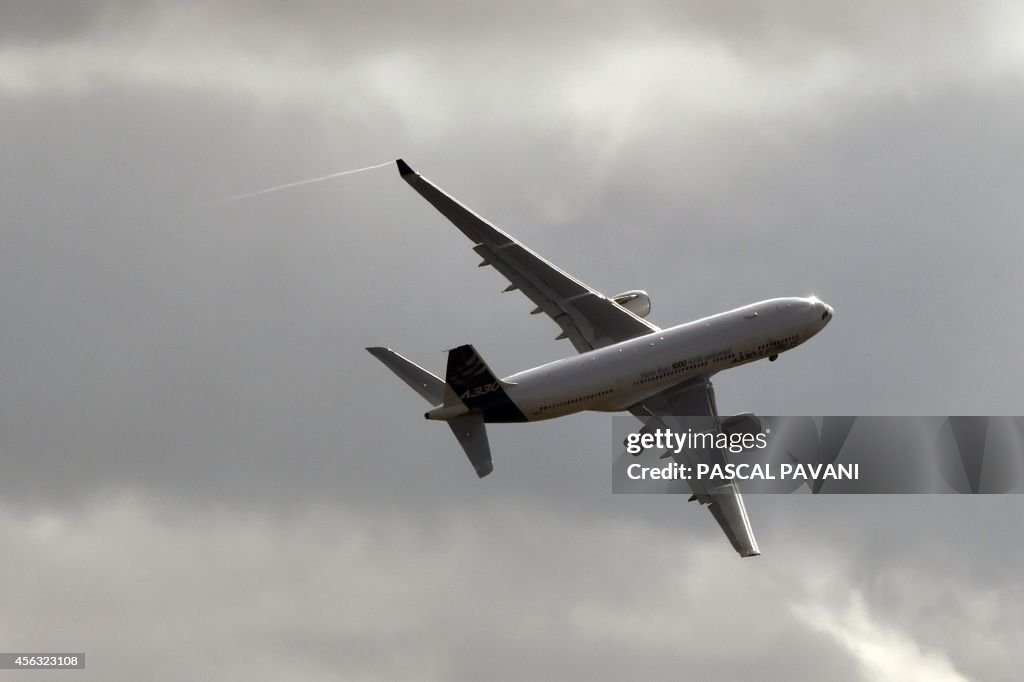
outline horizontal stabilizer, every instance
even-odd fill
[[[432,405],[438,405],[442,403],[444,395],[444,382],[438,377],[390,349],[381,347],[370,347],[365,349],[372,354],[414,390]]]
[[[450,428],[464,450],[480,479],[493,472],[493,467],[483,415],[474,413],[455,417],[447,421]]]

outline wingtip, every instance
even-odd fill
[[[402,159],[397,159],[396,163],[401,176],[404,177],[410,175],[415,174],[412,168]]]

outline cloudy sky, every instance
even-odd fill
[[[1015,2],[519,2],[53,2],[0,0],[0,320],[0,535],[7,543],[0,569],[0,650],[88,652],[88,670],[74,679],[677,679],[1019,679],[1024,607],[1018,497],[758,497],[747,501],[764,557],[740,561],[708,514],[678,498],[610,495],[610,417],[589,414],[536,425],[491,427],[495,474],[479,482],[445,427],[421,420],[424,404],[362,349],[385,344],[438,371],[446,348],[472,341],[499,374],[570,354],[567,343],[490,269],[479,269],[467,242],[387,167],[245,201],[210,205],[220,197],[403,157],[419,171],[605,294],[645,287],[663,326],[772,296],[817,294],[837,308],[827,331],[776,363],[759,363],[715,379],[723,413],[878,415],[1024,414],[1020,303],[1024,202],[1024,10]]]

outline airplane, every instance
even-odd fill
[[[371,347],[366,349],[433,406],[424,415],[426,419],[447,422],[480,479],[494,471],[485,424],[541,421],[585,411],[629,412],[645,423],[644,429],[663,428],[684,433],[682,416],[703,418],[712,430],[753,428],[743,415],[722,419],[718,414],[711,377],[721,371],[766,358],[772,361],[819,333],[833,318],[833,308],[814,296],[769,299],[662,330],[646,319],[652,309],[649,294],[639,289],[608,297],[557,267],[475,213],[398,158],[399,176],[471,240],[483,266],[492,266],[510,282],[505,292],[519,290],[536,305],[531,314],[545,313],[562,329],[556,339],[568,339],[579,353],[498,379],[471,344],[449,350],[444,380],[387,347]],[[690,479],[691,499],[707,507],[741,558],[761,554],[736,481],[710,482]],[[724,463],[727,453],[715,449],[683,452],[682,456]]]

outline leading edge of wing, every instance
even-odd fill
[[[544,312],[562,328],[562,337],[569,338],[578,351],[583,352],[657,331],[658,327],[635,315],[575,277],[562,270],[480,216],[415,171],[401,158],[396,163],[402,178],[475,244],[474,249],[483,259],[482,265],[491,265],[512,284],[506,291],[518,289],[536,305],[535,313]]]
[[[401,177],[470,239],[476,244],[487,244],[491,246],[500,247],[517,242],[514,238],[501,230],[435,185],[422,175],[414,170],[402,159],[397,159],[396,163]]]

